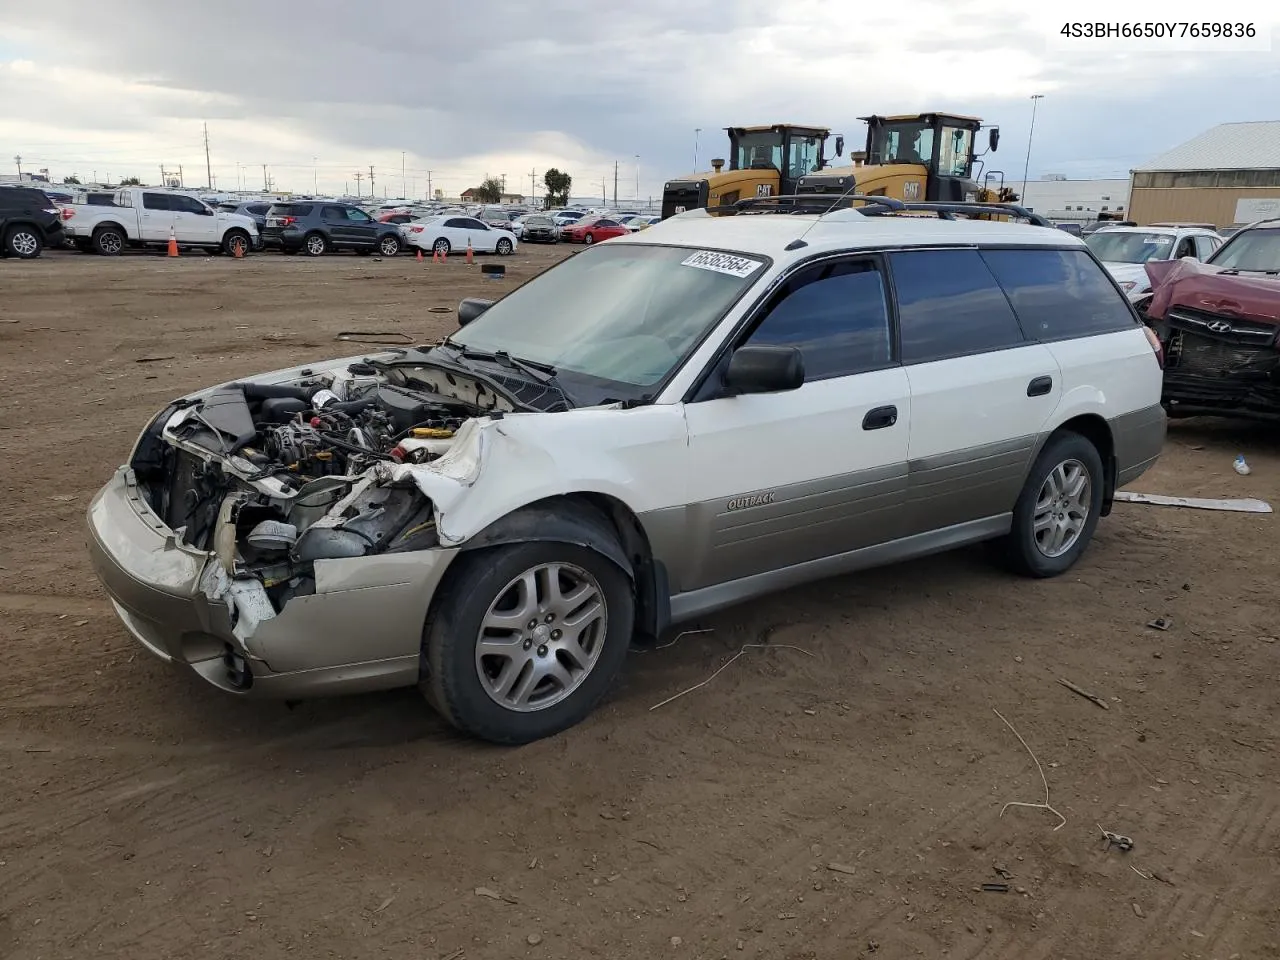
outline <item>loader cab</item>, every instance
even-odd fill
[[[958,202],[974,199],[979,189],[972,176],[976,157],[975,144],[982,122],[977,118],[937,113],[907,116],[872,116],[859,118],[868,124],[866,152],[868,165],[890,165],[905,164],[924,168],[924,201]],[[998,143],[998,128],[990,128],[988,148],[993,151]],[[908,200],[922,198],[902,197]]]
[[[664,186],[662,213],[663,218],[692,209],[733,204],[743,199],[793,194],[801,178],[824,169],[830,159],[825,155],[826,143],[831,134],[827,128],[788,124],[726,128],[729,140],[728,168],[723,159],[712,160],[713,172],[699,173],[669,181]],[[836,136],[835,155],[843,153],[843,136]]]

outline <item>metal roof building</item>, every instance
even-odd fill
[[[1280,120],[1221,124],[1131,171],[1130,217],[1140,224],[1162,221],[1203,222],[1223,226],[1280,214]]]

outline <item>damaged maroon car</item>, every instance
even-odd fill
[[[1170,416],[1219,415],[1280,422],[1280,223],[1279,219],[1259,222],[1233,235],[1206,263],[1186,259],[1151,262],[1145,265],[1154,289],[1150,298],[1136,304],[1145,321],[1156,331],[1164,350],[1164,380],[1162,401]]]

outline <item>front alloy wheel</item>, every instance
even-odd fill
[[[498,704],[512,711],[527,712],[549,708],[574,693],[591,673],[603,647],[607,624],[606,607],[599,584],[586,570],[569,563],[546,563],[530,568],[511,580],[502,590],[484,616],[476,643],[476,670],[486,693]]]

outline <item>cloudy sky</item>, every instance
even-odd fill
[[[355,190],[354,172],[374,166],[377,195],[424,194],[428,179],[451,195],[489,175],[506,175],[509,190],[528,193],[531,174],[555,165],[574,175],[574,195],[598,194],[619,163],[619,198],[658,194],[663,180],[691,170],[696,128],[700,128],[699,167],[727,150],[723,126],[789,121],[831,126],[858,148],[866,134],[858,115],[938,109],[974,114],[1001,126],[1001,150],[987,165],[1021,179],[1033,94],[1040,92],[1030,175],[1115,176],[1219,122],[1280,118],[1280,45],[1269,51],[1212,50],[1188,40],[1138,50],[1120,41],[1092,44],[1060,38],[1061,20],[1198,21],[1212,15],[1258,23],[1265,45],[1279,16],[1258,0],[1234,0],[1218,5],[1170,0],[1074,0],[1031,15],[1024,0],[915,0],[911,3],[856,4],[822,0],[467,0],[385,0],[381,2],[218,0],[211,2],[0,0],[0,170],[48,168],[53,176],[159,179],[160,166],[183,166],[188,186],[206,183],[202,124],[208,123],[214,179],[221,189],[262,187],[264,162],[278,189]]]

